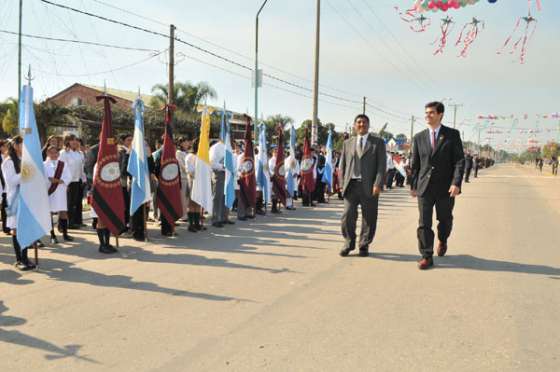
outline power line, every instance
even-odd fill
[[[363,33],[353,24],[336,8],[334,6],[330,0],[327,0],[327,5],[339,16],[342,21],[348,25],[362,40],[365,44],[369,47],[377,54],[378,50],[371,44],[367,37],[365,37]],[[384,60],[391,65],[396,71],[402,74],[406,73],[399,66],[389,59]],[[419,89],[424,89],[421,83],[415,78],[414,74],[410,74],[410,81],[414,83]]]
[[[118,45],[101,43],[97,42],[87,41],[72,39],[68,39],[52,37],[42,36],[22,33],[22,36],[28,38],[43,40],[80,44],[96,46],[110,48],[133,51],[148,52],[159,52],[154,49],[130,47]],[[17,32],[0,29],[0,33],[8,34],[17,36],[18,34]]]
[[[169,38],[169,35],[156,31],[117,20],[102,16],[61,4],[56,3],[49,0],[39,0],[42,2],[57,7],[75,12],[102,20],[108,22],[154,35],[162,37]],[[176,37],[174,39],[178,42],[183,44],[228,63],[248,71],[253,71],[253,68],[216,53]],[[303,86],[275,76],[270,74],[264,74],[265,76],[293,87],[311,92],[311,89]],[[357,101],[350,100],[342,97],[325,93],[320,93],[323,95],[335,99],[352,103],[356,103]]]
[[[82,10],[48,0],[39,0],[46,4],[98,19],[132,29],[168,39],[169,35],[143,27],[138,26]],[[176,37],[173,37],[176,41],[199,51],[212,56],[218,59],[248,71],[253,71],[253,68],[228,58],[209,50]],[[285,79],[280,78],[270,74],[263,74],[264,76],[295,88],[309,92],[313,91],[311,89],[296,83],[291,82]],[[361,102],[349,99],[339,96],[327,93],[320,93],[320,95],[344,102],[360,105],[362,104]],[[398,118],[402,118],[376,106],[369,104],[369,106],[376,110]]]
[[[138,61],[134,62],[112,69],[108,70],[82,74],[62,74],[58,73],[54,74],[48,72],[37,68],[33,69],[43,73],[48,74],[54,75],[62,77],[87,77],[91,76],[107,74],[112,73],[132,67],[139,65],[152,59],[158,56],[167,51],[168,50],[163,50],[148,57]]]
[[[251,57],[232,49],[206,39],[184,30],[179,27],[176,33],[181,33],[207,44],[235,55],[249,61],[253,61],[253,57]],[[168,24],[155,19],[131,11],[123,8],[118,7],[101,0],[89,0],[94,2],[122,12],[159,25],[168,27]],[[264,62],[260,62],[260,64],[278,72],[305,82],[312,83],[311,79],[303,77],[285,70]],[[340,93],[350,95],[355,95],[355,93],[345,91],[320,82],[320,87],[325,88]]]

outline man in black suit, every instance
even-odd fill
[[[339,255],[346,257],[356,246],[356,222],[358,215],[358,205],[361,205],[362,217],[362,223],[360,236],[358,244],[360,256],[365,257],[369,255],[369,246],[373,240],[375,234],[377,221],[379,195],[382,190],[386,168],[386,153],[384,140],[369,133],[369,118],[365,115],[358,115],[354,122],[355,137],[351,137],[344,142],[340,162],[340,171],[343,182],[342,193],[344,200],[344,210],[342,218],[342,233],[346,242]]]
[[[416,135],[413,140],[413,148],[411,162],[412,175],[411,196],[417,197],[420,217],[417,233],[419,248],[422,258],[418,263],[419,269],[424,270],[433,266],[433,259],[434,233],[432,229],[433,209],[435,205],[438,223],[438,236],[439,242],[437,250],[438,256],[444,256],[447,250],[447,241],[452,229],[453,218],[452,213],[456,196],[460,194],[465,164],[462,142],[458,131],[441,124],[445,109],[443,104],[439,102],[430,102],[425,107],[425,115],[428,128]]]
[[[467,183],[471,182],[469,180],[470,176],[473,166],[473,158],[471,154],[469,153],[467,153],[465,157],[465,182]]]

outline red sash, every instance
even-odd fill
[[[59,160],[56,168],[55,171],[53,178],[56,179],[60,180],[64,167],[65,163]],[[52,182],[48,190],[48,194],[49,196],[55,192],[59,184]]]

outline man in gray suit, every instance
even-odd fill
[[[382,190],[386,168],[386,152],[384,140],[369,133],[370,120],[366,115],[358,115],[354,121],[354,130],[357,136],[351,137],[344,142],[340,162],[341,177],[343,181],[342,194],[344,198],[344,210],[342,218],[342,233],[346,243],[340,253],[341,257],[346,257],[356,247],[356,222],[358,215],[358,205],[361,205],[362,217],[362,223],[359,241],[359,255],[366,258],[369,254],[369,246],[373,240],[376,231],[379,195]]]

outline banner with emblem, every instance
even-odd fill
[[[305,134],[303,150],[303,155],[301,163],[301,185],[304,192],[314,192],[315,188],[314,166],[314,160],[311,153],[311,148],[308,128],[305,129]]]
[[[111,103],[116,103],[115,99],[106,95],[96,97],[97,101],[103,100],[104,109],[96,167],[96,173],[94,177],[92,192],[92,205],[99,219],[110,231],[113,235],[118,235],[125,230],[125,207],[123,195],[121,187],[120,176],[121,175],[116,141],[113,137]]]
[[[287,192],[286,191],[286,175],[284,163],[285,158],[284,151],[284,131],[282,125],[278,125],[278,142],[277,147],[276,162],[274,171],[272,179],[272,185],[274,193],[283,205],[286,205]]]
[[[164,138],[160,163],[160,172],[158,182],[157,201],[158,207],[166,221],[171,225],[180,218],[183,214],[181,198],[181,190],[179,168],[178,162],[176,156],[176,148],[173,140],[172,121],[172,117],[174,106],[167,104],[165,107],[165,127]]]
[[[256,207],[256,188],[255,165],[254,152],[252,138],[251,121],[250,117],[246,115],[246,122],[247,120],[245,135],[244,146],[245,144],[244,153],[240,167],[240,174],[238,182],[240,186],[240,197],[244,198],[245,206],[252,207]]]

